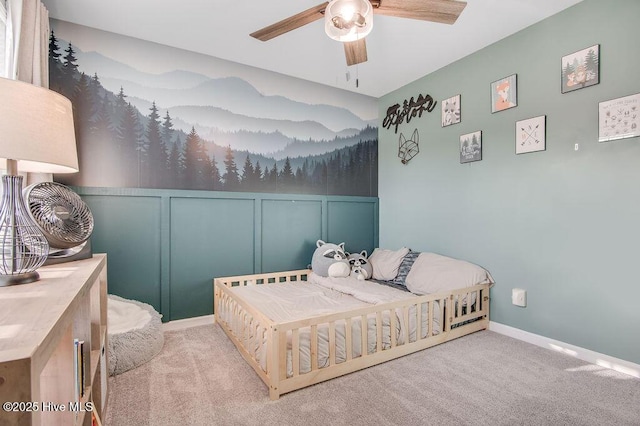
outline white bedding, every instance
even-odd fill
[[[312,272],[309,275],[309,282],[353,297],[369,304],[377,304],[406,299],[415,297],[415,294],[403,291],[371,281],[359,280],[352,276],[344,278],[326,277],[319,276]]]
[[[298,320],[320,315],[352,310],[377,304],[412,298],[416,295],[369,281],[360,281],[353,277],[341,278],[324,278],[311,273],[306,283],[283,283],[264,285],[254,285],[230,288],[242,299],[249,303],[269,318],[278,323]],[[246,348],[266,372],[266,330],[234,322],[228,312],[221,312],[222,319],[232,327],[235,334],[241,336],[243,328],[248,334],[249,344]],[[299,370],[301,374],[311,371],[310,340],[310,328],[304,328],[299,331],[300,365]],[[320,325],[317,330],[318,336],[318,369],[329,365],[329,345],[328,326]],[[343,363],[346,359],[345,322],[336,322],[336,363]],[[353,318],[352,323],[352,355],[355,359],[361,356],[361,318]],[[377,336],[375,315],[371,315],[367,320],[367,353],[374,353],[377,345]],[[383,317],[382,348],[390,348],[390,323],[388,310]],[[404,317],[400,312],[396,312],[396,332],[398,346],[404,344]],[[409,311],[409,341],[415,341],[416,325],[415,308]],[[426,336],[428,325],[427,305],[423,304],[421,311],[422,327],[422,337]],[[287,377],[293,376],[290,334],[287,350]],[[433,334],[441,332],[438,316],[439,309],[436,302],[434,309]]]
[[[329,313],[369,306],[369,303],[315,283],[311,280],[302,284],[294,282],[282,283],[275,285],[252,285],[244,287],[233,287],[232,291],[256,308],[271,320],[278,323],[292,321]]]

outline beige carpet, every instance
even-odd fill
[[[266,386],[246,363],[218,326],[210,325],[165,333],[165,345],[161,353],[149,363],[110,379],[110,397],[105,426],[222,425],[576,425],[640,425],[640,380],[488,331],[479,332],[396,360],[282,396],[278,401],[270,401]]]

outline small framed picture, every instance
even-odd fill
[[[541,116],[519,121],[516,122],[516,146],[515,150],[516,154],[520,154],[532,152],[543,151],[546,149],[545,133],[546,117],[545,115]]]
[[[482,159],[482,131],[477,131],[460,136],[460,164],[483,160]]]
[[[621,139],[640,136],[640,93],[599,103],[599,142],[604,142]]]
[[[590,86],[595,85],[599,83],[599,45],[595,45],[562,57],[561,66],[562,64],[561,75],[562,81],[561,92],[566,93]]]
[[[493,82],[491,84],[491,103],[492,113],[505,110],[517,106],[517,73]]]
[[[446,99],[442,101],[442,127],[444,127],[461,122],[461,95],[458,94],[450,98]]]

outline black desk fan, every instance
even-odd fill
[[[50,251],[45,265],[92,257],[89,239],[93,230],[94,222],[91,211],[81,198],[69,188],[56,182],[41,182],[29,186],[24,189],[23,195],[29,213],[44,234],[50,246]]]

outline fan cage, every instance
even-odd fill
[[[94,222],[90,209],[78,195],[66,186],[53,182],[43,182],[32,185],[25,189],[25,199],[31,216],[41,229],[50,246],[57,249],[69,249],[84,243],[90,236],[93,230]]]

